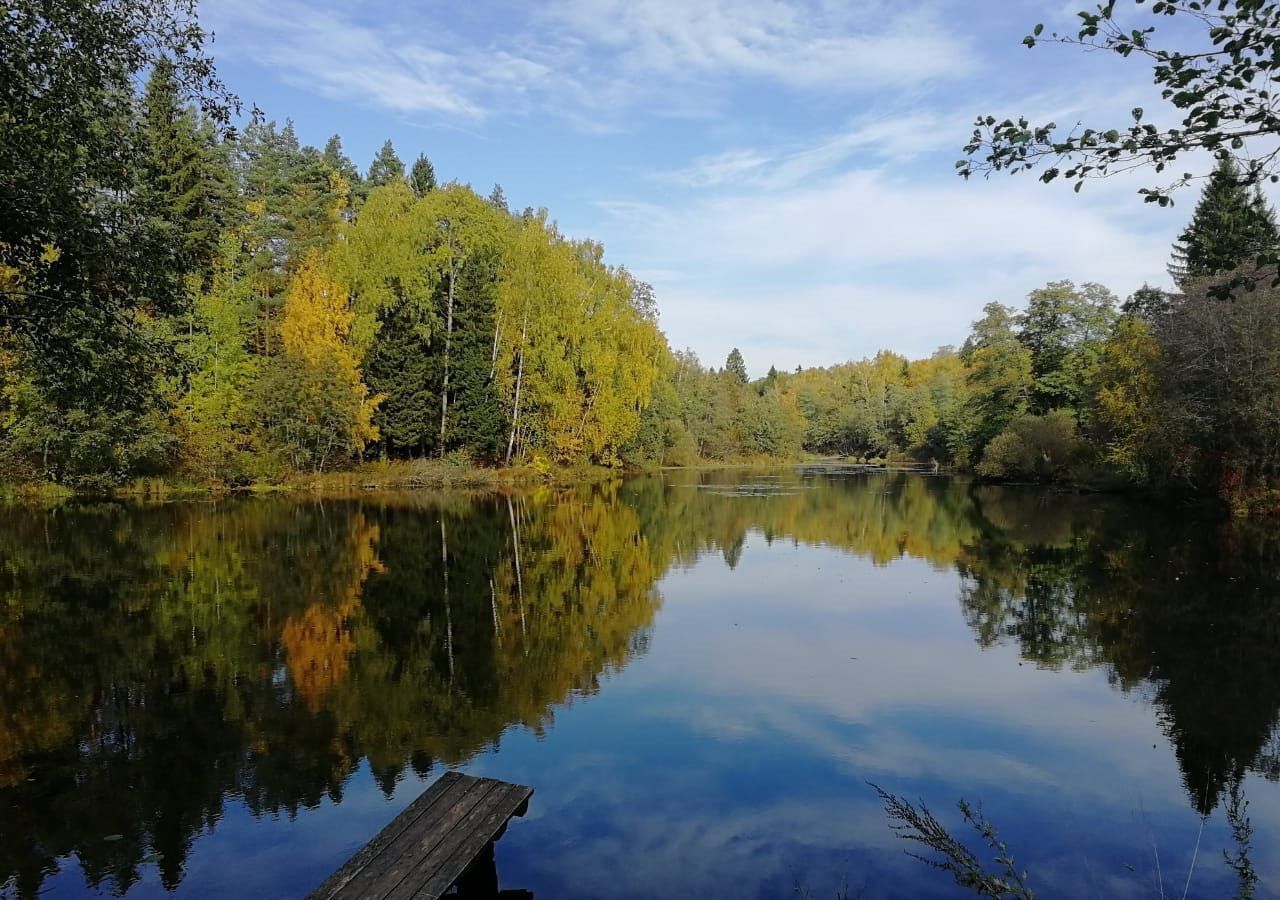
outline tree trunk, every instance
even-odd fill
[[[454,304],[456,273],[454,265],[451,261],[449,275],[449,283],[447,296],[446,334],[443,358],[443,382],[441,398],[441,413],[439,437],[439,455],[442,459],[446,451],[446,432],[450,376],[450,357]]]
[[[510,465],[515,446],[516,437],[519,424],[520,406],[523,372],[525,357],[525,347],[527,331],[528,313],[526,309],[521,330],[520,348],[518,362],[512,424],[506,457],[506,464]]]

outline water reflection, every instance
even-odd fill
[[[827,548],[887,567],[908,556],[959,576],[961,614],[980,646],[1013,645],[1028,663],[1047,670],[1103,668],[1114,686],[1149,702],[1174,748],[1190,805],[1206,814],[1237,795],[1245,772],[1280,776],[1280,536],[1266,530],[1178,517],[1112,500],[978,486],[922,477],[854,476],[810,471],[778,479],[735,473],[684,473],[587,488],[481,498],[374,497],[332,504],[273,499],[134,508],[111,504],[0,512],[0,881],[26,898],[73,856],[89,886],[125,894],[153,866],[165,889],[178,887],[194,844],[224,819],[228,802],[240,803],[254,816],[290,816],[343,798],[362,764],[387,796],[406,773],[422,775],[493,750],[511,728],[546,735],[563,704],[592,693],[649,646],[663,577],[714,555],[737,567],[750,538]]]
[[[599,678],[641,650],[657,604],[652,566],[634,515],[598,492],[561,503],[525,497],[441,506],[412,500],[392,506],[252,501],[139,510],[107,505],[48,513],[10,512],[0,522],[0,709],[0,881],[31,897],[62,858],[75,854],[90,886],[127,892],[146,863],[155,863],[166,889],[178,886],[193,839],[220,820],[226,798],[238,798],[255,814],[295,814],[327,797],[337,801],[362,758],[388,794],[406,766],[423,775],[437,762],[457,763],[495,742],[512,723],[539,731],[549,726],[554,705],[598,687]]]

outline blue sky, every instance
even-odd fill
[[[1081,194],[1025,176],[963,182],[952,170],[978,113],[1017,114],[1062,123],[1123,124],[1131,107],[1160,108],[1144,64],[1053,46],[1024,49],[1019,41],[1036,22],[1067,28],[1085,0],[478,0],[468,3],[204,0],[201,21],[217,33],[213,51],[228,86],[274,119],[292,118],[301,140],[319,145],[335,131],[362,169],[387,137],[407,162],[425,151],[441,178],[471,183],[481,194],[500,182],[514,208],[545,206],[568,234],[602,240],[609,259],[655,285],[664,329],[674,347],[691,347],[709,365],[720,365],[731,347],[740,346],[753,373],[855,360],[885,347],[916,356],[960,341],[986,301],[1020,304],[1028,291],[1058,277],[1101,282],[1123,297],[1145,281],[1164,285],[1168,247],[1191,212],[1194,188],[1170,211],[1141,203],[1136,188],[1154,182],[1151,173],[1090,183]]]

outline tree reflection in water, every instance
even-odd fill
[[[1116,688],[1148,696],[1176,753],[1190,803],[1203,815],[1226,803],[1245,822],[1240,787],[1245,772],[1280,776],[1276,731],[1280,696],[1280,537],[1236,523],[1210,523],[1124,503],[914,477],[847,477],[811,472],[798,479],[706,472],[680,473],[578,489],[480,497],[388,496],[338,502],[254,499],[142,508],[105,504],[0,512],[0,884],[32,897],[63,859],[75,855],[90,885],[125,893],[153,863],[167,888],[178,886],[193,842],[219,822],[230,799],[257,815],[292,815],[342,794],[362,760],[388,795],[402,775],[460,763],[497,744],[512,726],[543,734],[560,706],[599,689],[603,678],[645,651],[660,600],[656,586],[664,573],[713,553],[735,563],[748,536],[838,548],[885,566],[906,555],[960,573],[960,609],[980,646],[1013,644],[1026,660],[1045,668],[1104,667]]]

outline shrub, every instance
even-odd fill
[[[976,468],[979,475],[992,478],[1026,478],[1042,481],[1049,481],[1063,478],[1080,460],[1085,447],[1078,434],[1074,415],[1068,410],[1057,410],[1042,416],[1027,415],[1015,420],[991,441]]]

